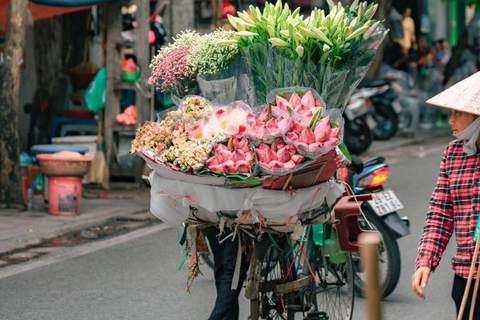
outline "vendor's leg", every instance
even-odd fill
[[[218,238],[219,230],[217,227],[211,227],[207,229],[206,235],[213,255],[214,263],[214,268],[215,286],[218,293],[220,286],[222,277],[224,270],[223,262],[224,258],[225,242],[220,243]]]
[[[217,292],[217,296],[214,308],[208,320],[236,320],[239,316],[239,305],[238,298],[241,291],[248,267],[248,263],[246,260],[246,253],[242,253],[242,261],[240,273],[240,279],[236,290],[231,289],[236,264],[236,260],[238,252],[238,235],[233,242],[231,238],[226,239],[223,243],[224,247],[223,256],[223,272]],[[228,230],[222,235],[221,239],[222,239],[229,235],[232,231]]]
[[[461,277],[457,275],[455,275],[452,292],[452,297],[455,302],[456,306],[457,314],[458,315],[463,297],[467,282],[467,279]],[[462,319],[463,320],[468,320],[469,318],[471,304],[471,300],[473,295],[473,290],[475,282],[475,279],[473,279],[471,284],[470,291],[466,304]],[[477,294],[477,299],[476,299],[474,315],[473,319],[480,319],[480,294]]]

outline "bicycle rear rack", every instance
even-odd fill
[[[353,196],[343,196],[336,205],[334,209],[335,213],[335,218],[337,221],[336,226],[339,238],[340,248],[344,251],[359,251],[358,236],[363,232],[373,233],[377,231],[363,230],[358,223],[358,217],[361,213],[359,208],[363,201],[371,200],[371,194],[367,194],[365,195],[356,195],[356,202]]]

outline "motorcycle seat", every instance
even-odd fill
[[[377,87],[386,85],[390,84],[390,80],[384,79],[375,79],[373,80],[365,80],[360,83],[358,87],[361,88],[365,88]]]

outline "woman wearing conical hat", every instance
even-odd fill
[[[457,316],[461,309],[462,300],[471,269],[474,280],[477,276],[477,266],[470,267],[475,253],[477,221],[480,211],[480,86],[480,71],[453,86],[427,101],[427,103],[452,110],[449,122],[456,140],[452,141],[446,148],[441,163],[438,181],[431,197],[430,204],[419,245],[412,282],[413,291],[421,297],[425,298],[422,288],[427,285],[430,274],[437,267],[451,236],[455,233],[457,245],[456,253],[452,260],[452,268],[455,274],[452,292],[452,296],[457,308]],[[480,319],[480,292],[475,303],[473,319]],[[472,289],[470,295],[465,306],[462,319],[469,319]],[[470,290],[475,286],[469,284]]]

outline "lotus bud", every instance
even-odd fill
[[[377,22],[372,25],[372,26],[367,29],[363,35],[363,39],[366,40],[371,36],[381,22],[382,21],[377,21]]]
[[[302,58],[304,53],[304,48],[300,45],[296,48],[296,52],[297,52],[299,57]]]
[[[354,0],[354,2],[350,5],[350,9],[353,10],[354,10],[358,7],[359,1],[360,0]]]
[[[276,36],[274,28],[270,25],[267,26],[267,31],[270,37],[274,37]]]
[[[258,36],[258,34],[253,32],[247,31],[239,31],[241,32],[237,32],[236,35],[241,37]]]
[[[272,44],[276,46],[283,47],[289,47],[290,45],[289,43],[279,38],[271,38],[267,40]]]

